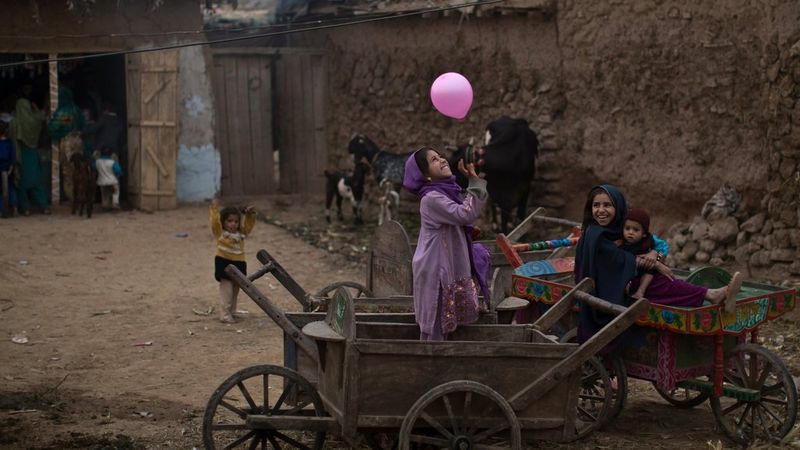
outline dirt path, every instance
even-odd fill
[[[217,287],[212,275],[213,240],[208,229],[205,206],[189,206],[173,211],[150,214],[131,212],[98,214],[90,220],[70,216],[58,208],[52,216],[35,216],[0,221],[3,243],[0,256],[0,448],[138,448],[189,449],[201,446],[200,428],[205,402],[221,381],[240,368],[259,363],[282,364],[282,340],[277,327],[242,293],[239,305],[251,313],[237,325],[222,325],[211,317],[195,314],[216,303]],[[645,383],[634,383],[630,403],[612,427],[568,448],[703,448],[721,438],[714,430],[713,416],[707,404],[688,412],[669,407]],[[247,242],[249,265],[256,266],[255,250],[266,247],[306,290],[314,290],[333,281],[364,279],[363,266],[354,259],[310,245],[281,228],[260,222]],[[257,282],[263,291],[286,310],[299,310],[299,304],[270,277]],[[262,210],[284,220],[292,214],[270,210],[277,203],[264,201]],[[358,254],[363,248],[349,243],[342,246]],[[793,333],[790,322],[776,328]],[[294,219],[308,214],[296,209]],[[342,445],[329,440],[330,448]],[[794,356],[797,347],[787,349]]]

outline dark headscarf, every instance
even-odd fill
[[[415,157],[419,152],[426,152],[435,149],[425,146],[410,154],[405,164],[404,172],[403,187],[421,199],[430,192],[439,192],[456,203],[462,204],[461,188],[456,182],[455,176],[439,180],[429,180],[418,166]],[[473,244],[471,237],[473,226],[469,225],[463,227],[465,238],[470,249],[470,264],[473,275],[478,281],[479,286],[484,297],[484,301],[489,305],[490,299],[487,278],[491,263],[490,256],[487,249],[479,244]]]
[[[614,241],[622,238],[623,223],[627,213],[627,207],[623,194],[612,185],[601,185],[593,188],[590,192],[595,192],[598,188],[607,193],[615,208],[615,214],[610,224],[604,227],[599,225],[592,217],[591,210],[594,195],[590,194],[584,210],[583,233],[576,247],[575,266],[576,282],[588,276],[595,281],[594,295],[612,303],[626,306],[625,286],[636,274],[635,256],[617,247]],[[589,308],[581,308],[579,326],[579,340],[585,341],[610,321],[610,317]]]

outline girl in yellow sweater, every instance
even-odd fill
[[[246,262],[244,250],[244,239],[251,232],[256,220],[256,212],[253,206],[249,206],[244,210],[245,214],[244,223],[241,222],[241,213],[239,209],[234,207],[227,207],[219,211],[217,202],[215,199],[210,206],[210,218],[211,228],[217,242],[217,249],[214,263],[215,271],[215,278],[220,284],[220,321],[224,323],[234,323],[237,299],[239,287],[228,278],[223,269],[231,263],[246,275]]]

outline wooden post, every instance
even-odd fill
[[[60,203],[60,157],[58,144],[55,142],[51,142],[51,205],[55,206]],[[49,63],[49,72],[50,116],[54,114],[58,106],[58,64],[55,60]],[[57,58],[57,54],[52,53],[48,55],[49,59],[53,60]]]

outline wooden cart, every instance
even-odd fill
[[[619,376],[619,394],[612,409],[612,415],[621,409],[626,393],[625,376],[651,381],[660,395],[674,406],[689,408],[709,400],[717,423],[727,437],[739,443],[746,444],[755,440],[778,442],[794,427],[797,414],[797,391],[793,377],[779,356],[758,344],[758,331],[760,326],[794,309],[797,290],[745,281],[738,295],[735,312],[725,313],[721,305],[708,305],[692,308],[650,304],[628,333],[610,374]],[[512,278],[512,294],[531,300],[530,321],[555,307],[563,309],[562,301],[575,286],[562,278],[558,281],[515,274]],[[675,270],[677,276],[690,282],[712,288],[726,286],[731,275],[718,268],[708,267],[691,272]],[[565,314],[558,323],[553,322],[553,330],[568,341],[576,335],[576,314]],[[514,250],[509,241],[499,237],[498,242],[511,254]]]
[[[205,448],[322,448],[326,432],[338,435],[351,446],[364,442],[379,448],[378,435],[398,436],[400,449],[408,449],[411,442],[455,449],[505,448],[520,449],[525,440],[569,440],[575,438],[581,375],[579,368],[597,351],[629,327],[646,308],[644,300],[624,309],[590,296],[581,289],[574,289],[565,296],[617,316],[584,345],[561,343],[539,331],[558,318],[552,312],[533,325],[472,325],[459,327],[446,342],[419,342],[419,328],[413,323],[380,323],[363,321],[347,291],[339,288],[323,320],[311,322],[300,329],[253,284],[254,276],[246,277],[231,265],[225,271],[283,330],[296,345],[297,352],[313,363],[316,379],[305,378],[302,372],[279,366],[261,365],[243,369],[226,379],[209,399],[202,424]]]

